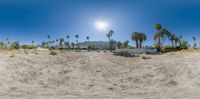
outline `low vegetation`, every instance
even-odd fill
[[[22,45],[21,48],[24,49],[36,49],[37,47],[33,45]]]

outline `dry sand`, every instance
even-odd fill
[[[110,52],[77,52],[59,51],[57,56],[50,55],[48,50],[24,50],[19,51],[0,51],[0,99],[199,99],[200,95],[200,52],[177,52],[158,55],[144,55],[151,59],[143,59],[140,57],[129,58],[112,55]]]

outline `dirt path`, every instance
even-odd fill
[[[139,57],[130,58],[115,56],[108,52],[104,53],[105,52],[96,53],[98,52],[68,52],[64,51],[58,52],[58,55],[53,56],[47,51],[18,51],[14,52],[0,52],[0,75],[1,79],[0,84],[0,98],[9,99],[67,99],[90,99],[130,99],[134,98],[141,99],[198,99],[200,90],[200,52],[187,52],[169,53],[162,55],[144,55],[151,58],[149,59],[143,59]]]

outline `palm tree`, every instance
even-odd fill
[[[157,24],[156,23],[155,28],[157,31],[154,35],[154,40],[156,36],[157,41],[157,45],[159,49],[161,46],[161,42],[160,37],[162,36],[160,30],[162,29],[162,25],[161,24]]]
[[[127,41],[124,42],[124,47],[127,48],[129,43],[128,39]]]
[[[34,41],[32,41],[32,47],[34,45]]]
[[[59,41],[59,39],[56,39],[56,47]]]
[[[88,41],[88,48],[89,46],[89,41],[90,37],[88,35],[86,38]]]
[[[73,50],[75,45],[73,41],[71,44],[72,46],[72,48]]]
[[[79,34],[75,35],[76,40],[77,38],[76,42],[78,49],[79,47],[78,41],[79,35],[77,35]]]
[[[170,36],[170,32],[165,28],[163,29],[162,29],[160,34],[161,34],[163,46],[165,45],[165,41],[168,36],[169,34]]]
[[[196,37],[192,36],[193,43],[193,47],[197,47],[195,46],[196,44]]]
[[[6,46],[7,48],[10,44],[11,43],[9,38],[6,38]]]
[[[170,40],[171,42],[173,48],[174,46],[175,37],[176,37],[174,33],[171,33],[170,38]]]
[[[48,41],[49,39],[48,44],[48,48],[50,45],[50,40],[51,36],[49,35],[47,35]]]
[[[176,47],[178,42],[180,45],[180,41],[179,37],[175,36],[174,40],[175,44]]]
[[[69,40],[70,36],[68,34],[66,37],[68,40],[68,49],[70,47],[70,43]]]
[[[112,30],[110,30],[107,35],[107,36],[109,40],[109,47],[112,52],[112,46],[111,42],[112,36],[114,33],[114,31]]]
[[[118,49],[120,49],[122,44],[119,40],[117,43]]]
[[[63,47],[64,38],[60,38],[59,40],[61,48],[62,47]]]
[[[138,44],[139,38],[139,32],[133,32],[132,35],[132,40],[136,42],[136,47],[138,50],[139,46],[139,42]]]
[[[140,48],[142,48],[142,45],[143,41],[146,41],[147,37],[145,33],[139,33],[139,36]]]
[[[54,40],[52,41],[53,45],[55,45],[55,41]]]

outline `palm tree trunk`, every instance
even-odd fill
[[[136,40],[136,47],[138,50],[138,40]]]
[[[140,39],[140,50],[142,47],[142,41]]]
[[[69,40],[68,38],[68,50],[70,46]]]
[[[160,36],[158,36],[158,48],[160,48],[161,42],[160,43],[161,39],[160,41]]]

